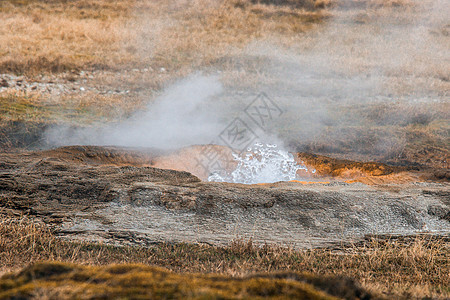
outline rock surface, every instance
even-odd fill
[[[328,177],[326,183],[281,182],[269,184],[251,185],[204,182],[189,172],[155,168],[154,164],[169,156],[172,161],[177,157],[174,153],[166,155],[156,150],[74,146],[39,152],[0,153],[0,205],[4,211],[15,214],[26,213],[34,215],[53,225],[56,232],[67,237],[116,243],[144,245],[162,241],[202,242],[212,244],[225,244],[235,238],[251,238],[258,243],[275,243],[297,247],[325,246],[329,243],[359,239],[368,234],[412,234],[420,232],[450,233],[449,213],[450,199],[450,185],[446,182],[426,182],[412,181],[415,177],[411,175],[406,183],[367,184]],[[395,169],[391,169],[388,174],[378,176],[399,176]],[[371,172],[380,168],[371,166]]]

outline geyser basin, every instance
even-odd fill
[[[100,165],[107,164],[121,166],[155,167],[155,168],[189,172],[203,181],[214,181],[216,172],[221,176],[228,176],[227,180],[219,180],[233,182],[229,177],[235,172],[237,179],[242,179],[242,173],[252,175],[260,168],[263,172],[254,177],[265,176],[269,170],[276,169],[269,179],[265,178],[258,180],[254,179],[254,183],[268,183],[280,181],[323,182],[335,181],[348,182],[361,182],[367,184],[402,183],[420,181],[420,178],[437,179],[432,172],[409,172],[406,168],[389,166],[380,163],[370,162],[359,162],[336,159],[324,156],[305,153],[289,153],[274,147],[257,146],[256,152],[246,152],[235,158],[231,149],[225,146],[211,145],[196,145],[165,152],[157,149],[141,148],[108,147],[94,146],[70,146],[41,152],[43,156],[48,156],[66,160],[74,160],[78,163]],[[254,161],[260,155],[263,150],[262,160]],[[268,159],[269,163],[267,169],[262,168]],[[294,170],[296,170],[294,179]]]
[[[237,237],[252,238],[256,242],[273,242],[300,247],[320,246],[332,242],[359,238],[367,234],[401,233],[406,234],[421,232],[448,233],[450,229],[449,197],[450,185],[445,182],[409,182],[401,184],[385,184],[397,177],[412,180],[420,175],[404,173],[399,169],[373,163],[369,164],[335,160],[314,155],[298,154],[293,157],[297,160],[304,161],[307,168],[315,168],[318,172],[309,174],[314,181],[326,176],[334,180],[329,184],[317,184],[305,185],[294,182],[278,182],[265,185],[206,182],[188,172],[173,170],[180,167],[201,174],[203,169],[196,158],[208,147],[204,146],[189,147],[168,154],[155,151],[83,146],[61,148],[49,151],[21,153],[2,153],[0,159],[3,167],[0,174],[1,196],[6,201],[0,201],[1,206],[13,212],[29,211],[46,222],[53,224],[55,230],[72,237],[121,243],[145,244],[160,241],[206,242],[216,244],[225,244]],[[355,183],[343,182],[350,175],[360,176],[352,179]],[[225,148],[214,145],[218,150],[229,151]],[[365,179],[373,185],[361,184]],[[159,168],[171,166],[172,170]],[[376,185],[378,179],[384,185]],[[236,165],[229,168],[231,173]]]

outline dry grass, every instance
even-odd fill
[[[104,1],[78,1],[74,2],[58,1],[43,2],[39,1],[3,1],[0,5],[0,12],[3,25],[0,30],[0,51],[1,55],[0,66],[1,73],[10,72],[20,73],[57,72],[90,66],[94,66],[98,68],[111,67],[127,59],[126,50],[122,50],[119,43],[127,33],[122,31],[120,25],[129,10],[127,2],[123,1],[112,2]]]
[[[133,0],[111,1],[104,0],[86,1],[18,1],[10,0],[0,2],[0,15],[3,25],[0,29],[0,73],[12,72],[30,75],[43,72],[57,73],[69,70],[94,69],[108,69],[117,70],[142,66],[164,67],[173,70],[183,67],[195,67],[211,60],[233,47],[239,47],[252,41],[252,39],[273,33],[295,33],[304,31],[323,19],[323,15],[317,11],[305,11],[303,7],[297,8],[268,5],[254,4],[249,1],[224,1],[219,2],[208,0],[183,2],[145,1]]]
[[[322,249],[308,250],[297,250],[269,245],[257,246],[250,241],[236,240],[226,247],[217,247],[193,244],[173,244],[163,243],[148,248],[136,247],[118,247],[101,244],[72,242],[56,238],[48,227],[24,217],[20,218],[6,217],[2,215],[0,225],[0,260],[2,268],[0,272],[14,271],[31,263],[44,260],[69,262],[90,265],[102,265],[114,263],[140,263],[164,267],[177,272],[219,273],[234,276],[241,276],[259,272],[285,271],[306,272],[324,275],[343,275],[355,278],[373,293],[391,297],[423,297],[430,296],[438,298],[450,297],[449,280],[450,265],[448,258],[450,254],[448,240],[423,236],[410,239],[386,240],[372,239],[357,245],[343,247],[339,250]]]
[[[0,113],[2,117],[1,123],[14,121],[41,122],[50,124],[59,122],[72,123],[70,122],[88,124],[97,121],[120,120],[127,117],[138,108],[142,108],[143,103],[142,99],[131,97],[126,98],[118,95],[100,95],[96,93],[85,93],[81,95],[74,94],[70,95],[62,95],[57,102],[51,100],[39,93],[29,93],[18,91],[14,92],[0,93]]]

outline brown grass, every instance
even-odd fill
[[[234,276],[241,276],[259,272],[287,271],[304,272],[326,275],[343,275],[355,278],[365,287],[375,294],[402,298],[431,296],[438,298],[450,297],[449,280],[450,265],[448,259],[450,252],[448,240],[423,236],[410,239],[370,239],[363,243],[355,245],[348,245],[337,250],[326,249],[304,250],[297,250],[271,245],[256,246],[250,241],[236,240],[226,247],[218,247],[194,244],[175,244],[163,243],[146,248],[138,247],[119,247],[101,244],[73,242],[55,237],[46,225],[37,223],[26,217],[16,218],[2,215],[0,223],[0,252],[1,272],[14,271],[31,263],[44,260],[59,261],[89,265],[102,265],[114,263],[140,263],[164,267],[177,272],[219,273]]]
[[[216,57],[233,47],[239,47],[250,42],[255,38],[274,33],[290,34],[305,31],[324,17],[319,11],[305,11],[303,7],[297,8],[270,5],[254,4],[249,1],[222,1],[218,4],[214,1],[204,0],[174,3],[161,1],[126,0],[116,1],[99,0],[91,1],[18,1],[10,0],[0,2],[0,16],[2,23],[0,30],[0,73],[10,72],[30,75],[45,72],[59,73],[69,70],[94,69],[109,69],[116,70],[143,66],[164,67],[173,71],[182,67],[195,67]]]
[[[16,121],[37,122],[44,122],[49,124],[59,122],[71,123],[72,122],[87,124],[97,121],[119,120],[127,117],[138,108],[142,107],[143,103],[142,99],[129,97],[128,99],[118,95],[100,95],[96,93],[85,93],[82,95],[73,94],[60,96],[58,102],[51,100],[39,93],[29,93],[20,91],[0,93],[0,113],[2,117],[0,125],[6,122]]]
[[[0,5],[0,13],[2,20],[2,26],[0,30],[0,51],[1,55],[0,66],[1,73],[10,72],[19,73],[58,72],[92,66],[99,68],[111,67],[127,58],[125,50],[121,50],[119,42],[126,32],[121,31],[120,24],[129,11],[128,3],[124,1],[111,2],[105,1],[52,1],[48,2],[34,1],[3,1]]]

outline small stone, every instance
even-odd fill
[[[84,87],[80,87],[81,92],[82,91],[85,91],[85,88]]]

